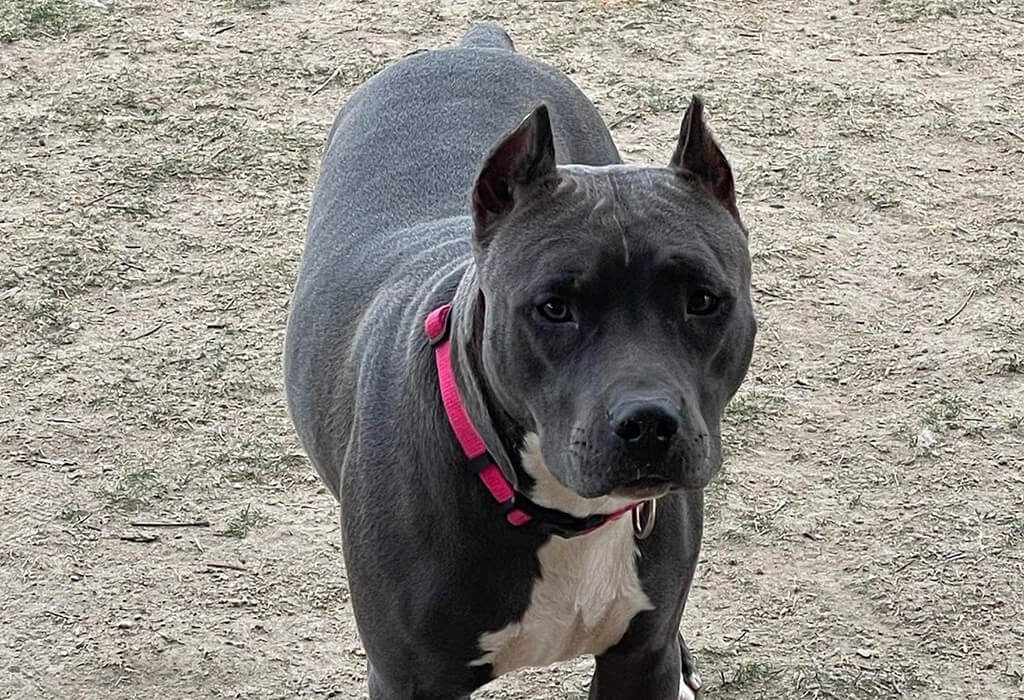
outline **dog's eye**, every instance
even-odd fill
[[[557,299],[551,299],[539,305],[538,310],[542,317],[549,321],[557,323],[562,323],[572,320],[572,316],[568,306],[564,301]]]
[[[686,312],[688,315],[705,316],[713,314],[719,307],[721,300],[705,289],[696,289],[689,294],[686,304]]]

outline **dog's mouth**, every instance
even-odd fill
[[[679,486],[675,482],[656,476],[649,476],[633,480],[617,487],[610,495],[637,500],[642,500],[661,497]]]

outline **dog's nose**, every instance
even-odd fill
[[[663,402],[629,403],[611,414],[611,423],[613,431],[636,457],[648,460],[652,460],[663,456],[679,429],[680,419],[677,410]]]

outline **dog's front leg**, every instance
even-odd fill
[[[699,675],[692,655],[685,642],[681,633],[679,634],[678,640],[681,653],[681,678],[678,696],[679,700],[695,700],[700,696],[701,680]]]
[[[660,650],[651,650],[641,653],[615,648],[596,658],[596,668],[590,687],[589,700],[694,700],[699,696],[700,680],[697,674],[692,656],[680,635]]]

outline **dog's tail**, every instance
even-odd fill
[[[472,26],[464,36],[460,44],[462,47],[473,48],[490,48],[514,51],[515,47],[511,39],[501,26],[493,22],[481,22]]]

